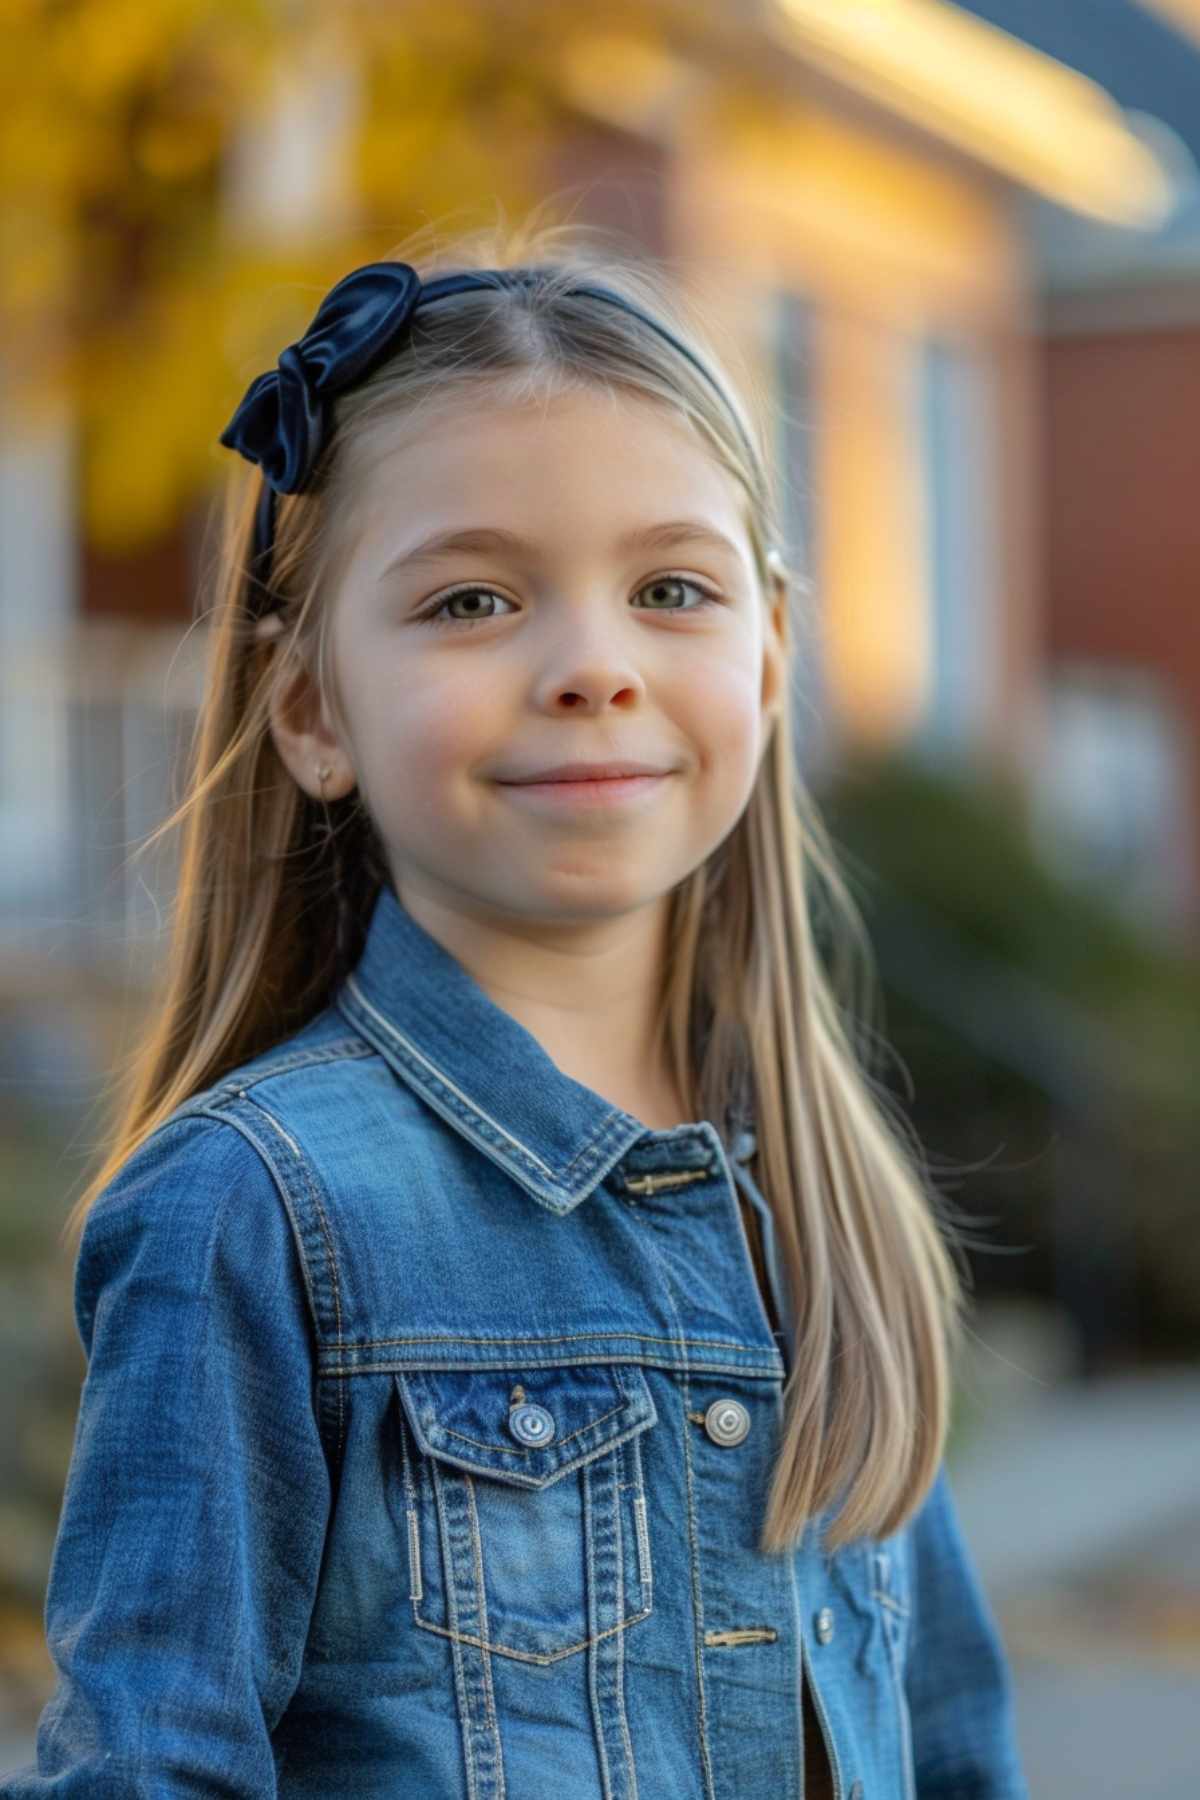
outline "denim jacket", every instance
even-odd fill
[[[1011,1680],[997,1630],[963,1540],[944,1466],[920,1511],[901,1532],[824,1553],[814,1519],[795,1551],[767,1556],[756,1547],[781,1423],[787,1344],[772,1337],[739,1215],[737,1188],[760,1211],[778,1318],[789,1318],[766,1205],[745,1167],[754,1139],[703,1121],[655,1131],[566,1074],[384,887],[357,967],[308,1026],[182,1104],[129,1159],[89,1213],[76,1262],[75,1315],[88,1363],[46,1596],[45,1627],[59,1682],[38,1723],[36,1763],[0,1780],[6,1800],[284,1796],[292,1800],[800,1800],[804,1789],[802,1683],[809,1683],[839,1800],[1028,1800],[1015,1745]]]

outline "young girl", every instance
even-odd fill
[[[813,874],[850,924],[855,915],[796,769],[789,701],[789,580],[759,432],[663,275],[551,226],[523,263],[470,236],[437,263],[373,262],[335,285],[304,337],[253,383],[220,441],[246,458],[214,601],[211,670],[190,780],[174,935],[161,1003],[125,1096],[111,1155],[77,1206],[76,1316],[88,1363],[45,1608],[59,1684],[39,1723],[36,1764],[0,1783],[8,1799],[205,1795],[444,1800],[1024,1800],[1008,1665],[959,1527],[943,1463],[963,1289],[937,1209],[854,1048],[808,913]]]

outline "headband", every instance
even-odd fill
[[[261,467],[262,481],[255,517],[251,579],[267,613],[280,604],[268,589],[277,495],[305,490],[328,436],[332,398],[364,380],[402,343],[417,306],[472,289],[529,286],[549,271],[539,268],[468,271],[440,277],[423,285],[415,269],[401,261],[385,261],[365,264],[340,280],[325,297],[304,336],[281,352],[277,367],[255,378],[218,441]],[[716,378],[694,352],[657,319],[621,295],[601,285],[580,284],[568,291],[611,303],[642,319],[686,357],[721,395],[753,460],[745,429]]]

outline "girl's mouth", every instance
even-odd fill
[[[664,774],[517,783],[502,783],[508,792],[520,796],[526,796],[541,804],[593,808],[617,805],[647,794],[658,788],[669,776]]]

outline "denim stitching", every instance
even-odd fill
[[[379,1339],[345,1340],[339,1338],[331,1341],[330,1348],[381,1348],[395,1345],[439,1342],[503,1346],[584,1341],[608,1334],[586,1333],[530,1337],[501,1337],[447,1336],[436,1334],[390,1337]],[[673,1346],[681,1344],[700,1349],[711,1348],[741,1351],[749,1355],[769,1355],[759,1347],[728,1340],[687,1339],[681,1335],[677,1337],[633,1332],[620,1332],[613,1335],[622,1339]],[[774,1367],[782,1367],[782,1359],[776,1356]]]
[[[522,1161],[539,1170],[552,1181],[556,1179],[552,1170],[517,1140],[513,1139],[498,1122],[484,1112],[436,1066],[370,1002],[353,976],[348,976],[346,987],[362,1007],[403,1053],[428,1072],[439,1086],[461,1103],[472,1114],[495,1131],[496,1141],[508,1144]]]
[[[707,1706],[700,1646],[703,1629],[703,1602],[700,1587],[696,1539],[696,1523],[694,1499],[694,1480],[689,1433],[683,1433],[685,1463],[690,1555],[694,1609],[696,1618],[693,1647],[698,1687],[699,1732],[706,1787],[710,1800],[716,1800],[707,1737]],[[682,1383],[684,1409],[690,1405],[690,1385],[685,1373]]]
[[[543,1666],[577,1653],[602,1639],[623,1631],[649,1616],[650,1607],[646,1607],[613,1626],[604,1628],[575,1643],[558,1650],[547,1652],[525,1652],[484,1639],[475,1635],[443,1627],[419,1616],[415,1622],[423,1629],[495,1654]]]
[[[592,1713],[593,1739],[599,1762],[603,1800],[614,1800],[604,1724],[604,1710],[599,1693],[596,1645],[597,1634],[592,1632],[587,1677],[589,1699]],[[594,1533],[592,1483],[586,1472],[582,1487],[583,1522],[588,1588],[588,1626],[598,1623],[595,1572],[593,1554]]]
[[[652,1575],[646,1511],[645,1483],[641,1459],[641,1440],[639,1435],[622,1440],[621,1446],[622,1466],[627,1452],[630,1464],[630,1480],[619,1482],[619,1489],[629,1489],[633,1495],[633,1500],[640,1583],[643,1600],[648,1609],[653,1604]],[[623,1393],[628,1394],[620,1369],[613,1371]]]
[[[625,1747],[629,1781],[629,1800],[639,1800],[639,1793],[636,1769],[625,1701],[625,1685],[624,1638],[618,1638],[614,1647],[616,1662],[616,1677],[618,1716],[619,1724]]]
[[[296,1219],[287,1182],[277,1165],[269,1149],[257,1137],[246,1122],[235,1113],[195,1106],[187,1116],[205,1117],[234,1129],[248,1142],[268,1168],[288,1216],[297,1245],[302,1276],[311,1314],[319,1337],[319,1313],[311,1282],[311,1270],[303,1249],[303,1234]]]
[[[473,1488],[469,1478],[464,1482],[443,1484],[436,1462],[431,1465],[442,1537],[443,1563],[449,1586],[451,1622],[457,1627],[460,1619],[459,1602],[468,1606],[471,1624],[483,1625],[486,1619],[486,1597],[477,1555],[478,1537]],[[473,1771],[482,1800],[498,1800],[497,1781],[504,1790],[500,1746],[493,1705],[489,1698],[491,1666],[481,1657],[479,1662],[462,1655],[463,1689],[467,1710]],[[461,1646],[474,1636],[487,1634],[461,1632],[456,1642]]]
[[[409,1506],[406,1510],[408,1526],[410,1561],[410,1598],[414,1604],[418,1603],[423,1597],[419,1527],[415,1509]]]
[[[452,1643],[452,1658],[468,1789],[468,1800],[479,1800],[471,1707],[467,1693],[462,1643],[457,1632],[446,1632]],[[446,1524],[443,1509],[435,1501],[435,1509],[440,1528],[443,1580],[448,1611],[453,1623],[457,1617],[457,1594],[453,1570],[454,1566],[446,1538]],[[436,1468],[433,1477],[436,1491]]]
[[[421,1543],[417,1510],[417,1492],[407,1445],[407,1430],[402,1414],[402,1409],[397,1408],[399,1415],[397,1425],[407,1520],[410,1568],[410,1596],[415,1612],[416,1605],[423,1596],[423,1584],[421,1568]]]
[[[498,1455],[521,1456],[544,1455],[552,1445],[561,1447],[608,1419],[621,1413],[627,1403],[623,1401],[587,1424],[561,1438],[552,1439],[550,1444],[543,1446],[519,1447],[509,1447],[477,1440],[450,1427],[438,1425],[436,1429],[444,1436],[452,1437]],[[423,1420],[428,1431],[428,1420]]]
[[[578,1169],[586,1181],[594,1169],[602,1164],[609,1155],[609,1143],[618,1141],[626,1132],[629,1115],[619,1108],[615,1108],[603,1120],[594,1137],[583,1145],[565,1166],[560,1179],[563,1185],[568,1185]]]
[[[478,1595],[478,1605],[482,1636],[485,1640],[489,1637],[486,1591],[483,1568],[481,1540],[473,1481],[468,1473],[465,1478],[470,1520],[473,1556]],[[496,1800],[504,1800],[505,1784],[502,1749],[495,1707],[489,1652],[481,1651],[481,1656],[486,1713],[489,1729],[493,1740],[496,1772]]]
[[[311,1202],[317,1211],[330,1263],[337,1339],[341,1342],[342,1314],[340,1302],[340,1278],[335,1245],[327,1216],[311,1172],[309,1162],[271,1113],[258,1100],[251,1100],[265,1120],[293,1146]],[[338,1458],[343,1454],[345,1438],[345,1390],[338,1386]]]
[[[288,1216],[296,1244],[301,1273],[318,1343],[318,1379],[322,1378],[319,1366],[321,1337],[320,1318],[304,1243],[304,1234],[296,1221],[288,1182],[267,1147],[238,1113],[197,1106],[190,1109],[188,1116],[207,1117],[236,1129],[251,1145],[268,1168]],[[337,1342],[341,1342],[341,1314],[339,1281],[335,1250],[321,1203],[314,1190],[306,1160],[302,1155],[299,1159],[304,1179],[321,1221],[327,1254],[331,1262],[335,1315],[338,1333]],[[338,1386],[338,1436],[336,1454],[339,1463],[344,1450],[344,1391]],[[263,1118],[273,1125],[278,1125],[272,1115],[256,1102],[252,1102]],[[224,1102],[239,1096],[230,1093]]]
[[[291,1149],[296,1159],[301,1159],[302,1152],[296,1140],[285,1130],[280,1122],[269,1115],[265,1115],[270,1117],[270,1121],[278,1132],[285,1140]],[[251,1097],[251,1103],[258,1106],[265,1111],[257,1100]]]
[[[240,1098],[253,1086],[264,1080],[305,1067],[316,1066],[328,1062],[360,1059],[379,1055],[377,1048],[360,1035],[352,1038],[341,1038],[329,1045],[294,1051],[274,1062],[253,1072],[241,1071],[225,1078],[192,1096],[178,1108],[172,1117],[208,1103],[217,1103],[228,1098]]]
[[[638,1785],[625,1701],[624,1638],[618,1638],[613,1646],[615,1697],[618,1723],[624,1745],[628,1778],[628,1793],[624,1800],[638,1800]],[[621,1514],[621,1499],[622,1485],[618,1479],[614,1483],[613,1499],[614,1525],[617,1539],[618,1617],[623,1613],[625,1604],[624,1574],[625,1570],[625,1559],[623,1522]],[[647,1598],[643,1587],[642,1592],[643,1601]],[[635,1521],[637,1499],[635,1494]],[[630,1440],[631,1447],[637,1440]]]
[[[323,1378],[346,1380],[386,1373],[399,1374],[455,1370],[461,1372],[513,1368],[513,1352],[507,1351],[502,1360],[451,1358],[434,1362],[413,1357],[387,1357],[364,1362],[333,1361],[329,1351],[320,1352],[320,1372]],[[693,1372],[734,1375],[753,1380],[779,1383],[783,1377],[782,1369],[760,1369],[730,1361],[700,1358],[684,1366],[682,1358],[644,1352],[636,1355],[636,1366],[673,1371],[688,1365]],[[629,1363],[631,1355],[617,1351],[589,1352],[584,1356],[569,1353],[544,1356],[526,1355],[518,1366],[521,1372],[598,1364]]]
[[[717,1800],[707,1733],[707,1705],[701,1644],[703,1633],[703,1603],[700,1585],[690,1433],[685,1430],[683,1436],[688,1517],[689,1549],[695,1625],[693,1636],[693,1652],[697,1679],[698,1727],[706,1800]],[[682,1396],[684,1413],[690,1410],[691,1401],[687,1353],[680,1315],[676,1304],[672,1285],[653,1245],[647,1239],[649,1256],[658,1263],[664,1292],[679,1329],[678,1344],[683,1357]]]
[[[460,1731],[464,1754],[468,1794],[468,1800],[479,1800],[478,1794],[476,1762],[469,1705],[466,1694],[463,1649],[460,1641],[454,1640],[452,1646],[452,1656],[456,1695],[459,1707]]]
[[[423,1587],[418,1595],[412,1597],[415,1623],[421,1628],[488,1652],[543,1666],[577,1652],[646,1618],[651,1610],[650,1594],[646,1595],[646,1603],[639,1612],[611,1627],[604,1628],[576,1643],[552,1652],[526,1652],[491,1642],[488,1636],[479,1636],[459,1630],[457,1626],[457,1609],[453,1594],[453,1566],[443,1545],[443,1561],[447,1568],[448,1606],[452,1623],[450,1628],[443,1627],[422,1616],[417,1609],[416,1600],[424,1597]],[[438,1503],[440,1480],[435,1466],[433,1479],[435,1506],[440,1522],[445,1509]],[[470,1484],[470,1476],[464,1473],[464,1481]],[[415,1506],[416,1492],[414,1485],[413,1496]],[[407,1457],[405,1463],[406,1475],[408,1471]],[[471,1502],[474,1513],[473,1492]]]
[[[606,1459],[590,1463],[584,1472],[583,1491],[589,1589],[588,1624],[593,1629],[601,1622],[601,1606],[610,1594],[615,1596],[615,1615],[619,1620],[625,1611],[625,1534],[622,1529],[622,1495],[628,1485],[622,1478],[626,1459],[622,1445]],[[589,1656],[588,1685],[605,1800],[636,1800],[636,1779],[632,1766],[632,1749],[624,1716],[624,1639],[616,1635],[614,1642],[594,1645]]]
[[[603,1638],[623,1630],[649,1616],[651,1609],[648,1595],[646,1605],[636,1614],[564,1648],[547,1652],[527,1652],[492,1642],[488,1635],[478,1636],[458,1629],[452,1562],[443,1537],[442,1551],[451,1627],[443,1627],[422,1616],[416,1602],[424,1597],[423,1585],[416,1596],[410,1595],[415,1623],[419,1628],[492,1654],[497,1654],[542,1666],[576,1653]],[[432,1470],[432,1490],[436,1517],[444,1535],[445,1509],[440,1499],[441,1487],[440,1469],[436,1457],[427,1459],[426,1467]],[[401,1447],[407,1488],[414,1511],[418,1506],[416,1482],[408,1459],[406,1444],[402,1428]],[[470,1484],[470,1474],[462,1470],[463,1481]],[[418,1524],[418,1571],[420,1537]]]
[[[508,1149],[518,1163],[547,1177],[557,1190],[567,1185],[577,1169],[586,1177],[609,1156],[609,1144],[626,1134],[629,1115],[619,1108],[606,1115],[594,1138],[580,1149],[559,1176],[485,1112],[439,1070],[373,1006],[354,977],[348,975],[343,991],[334,1002],[352,1026],[364,1029],[362,1020],[355,1021],[353,1009],[357,1003],[378,1022],[378,1026],[395,1045],[402,1061],[406,1056],[427,1070],[443,1093],[441,1097],[460,1122],[471,1125],[491,1147]]]
[[[653,1595],[653,1570],[650,1552],[646,1511],[646,1498],[643,1490],[635,1493],[634,1502],[639,1558],[639,1567],[644,1600],[648,1608],[652,1605]]]

